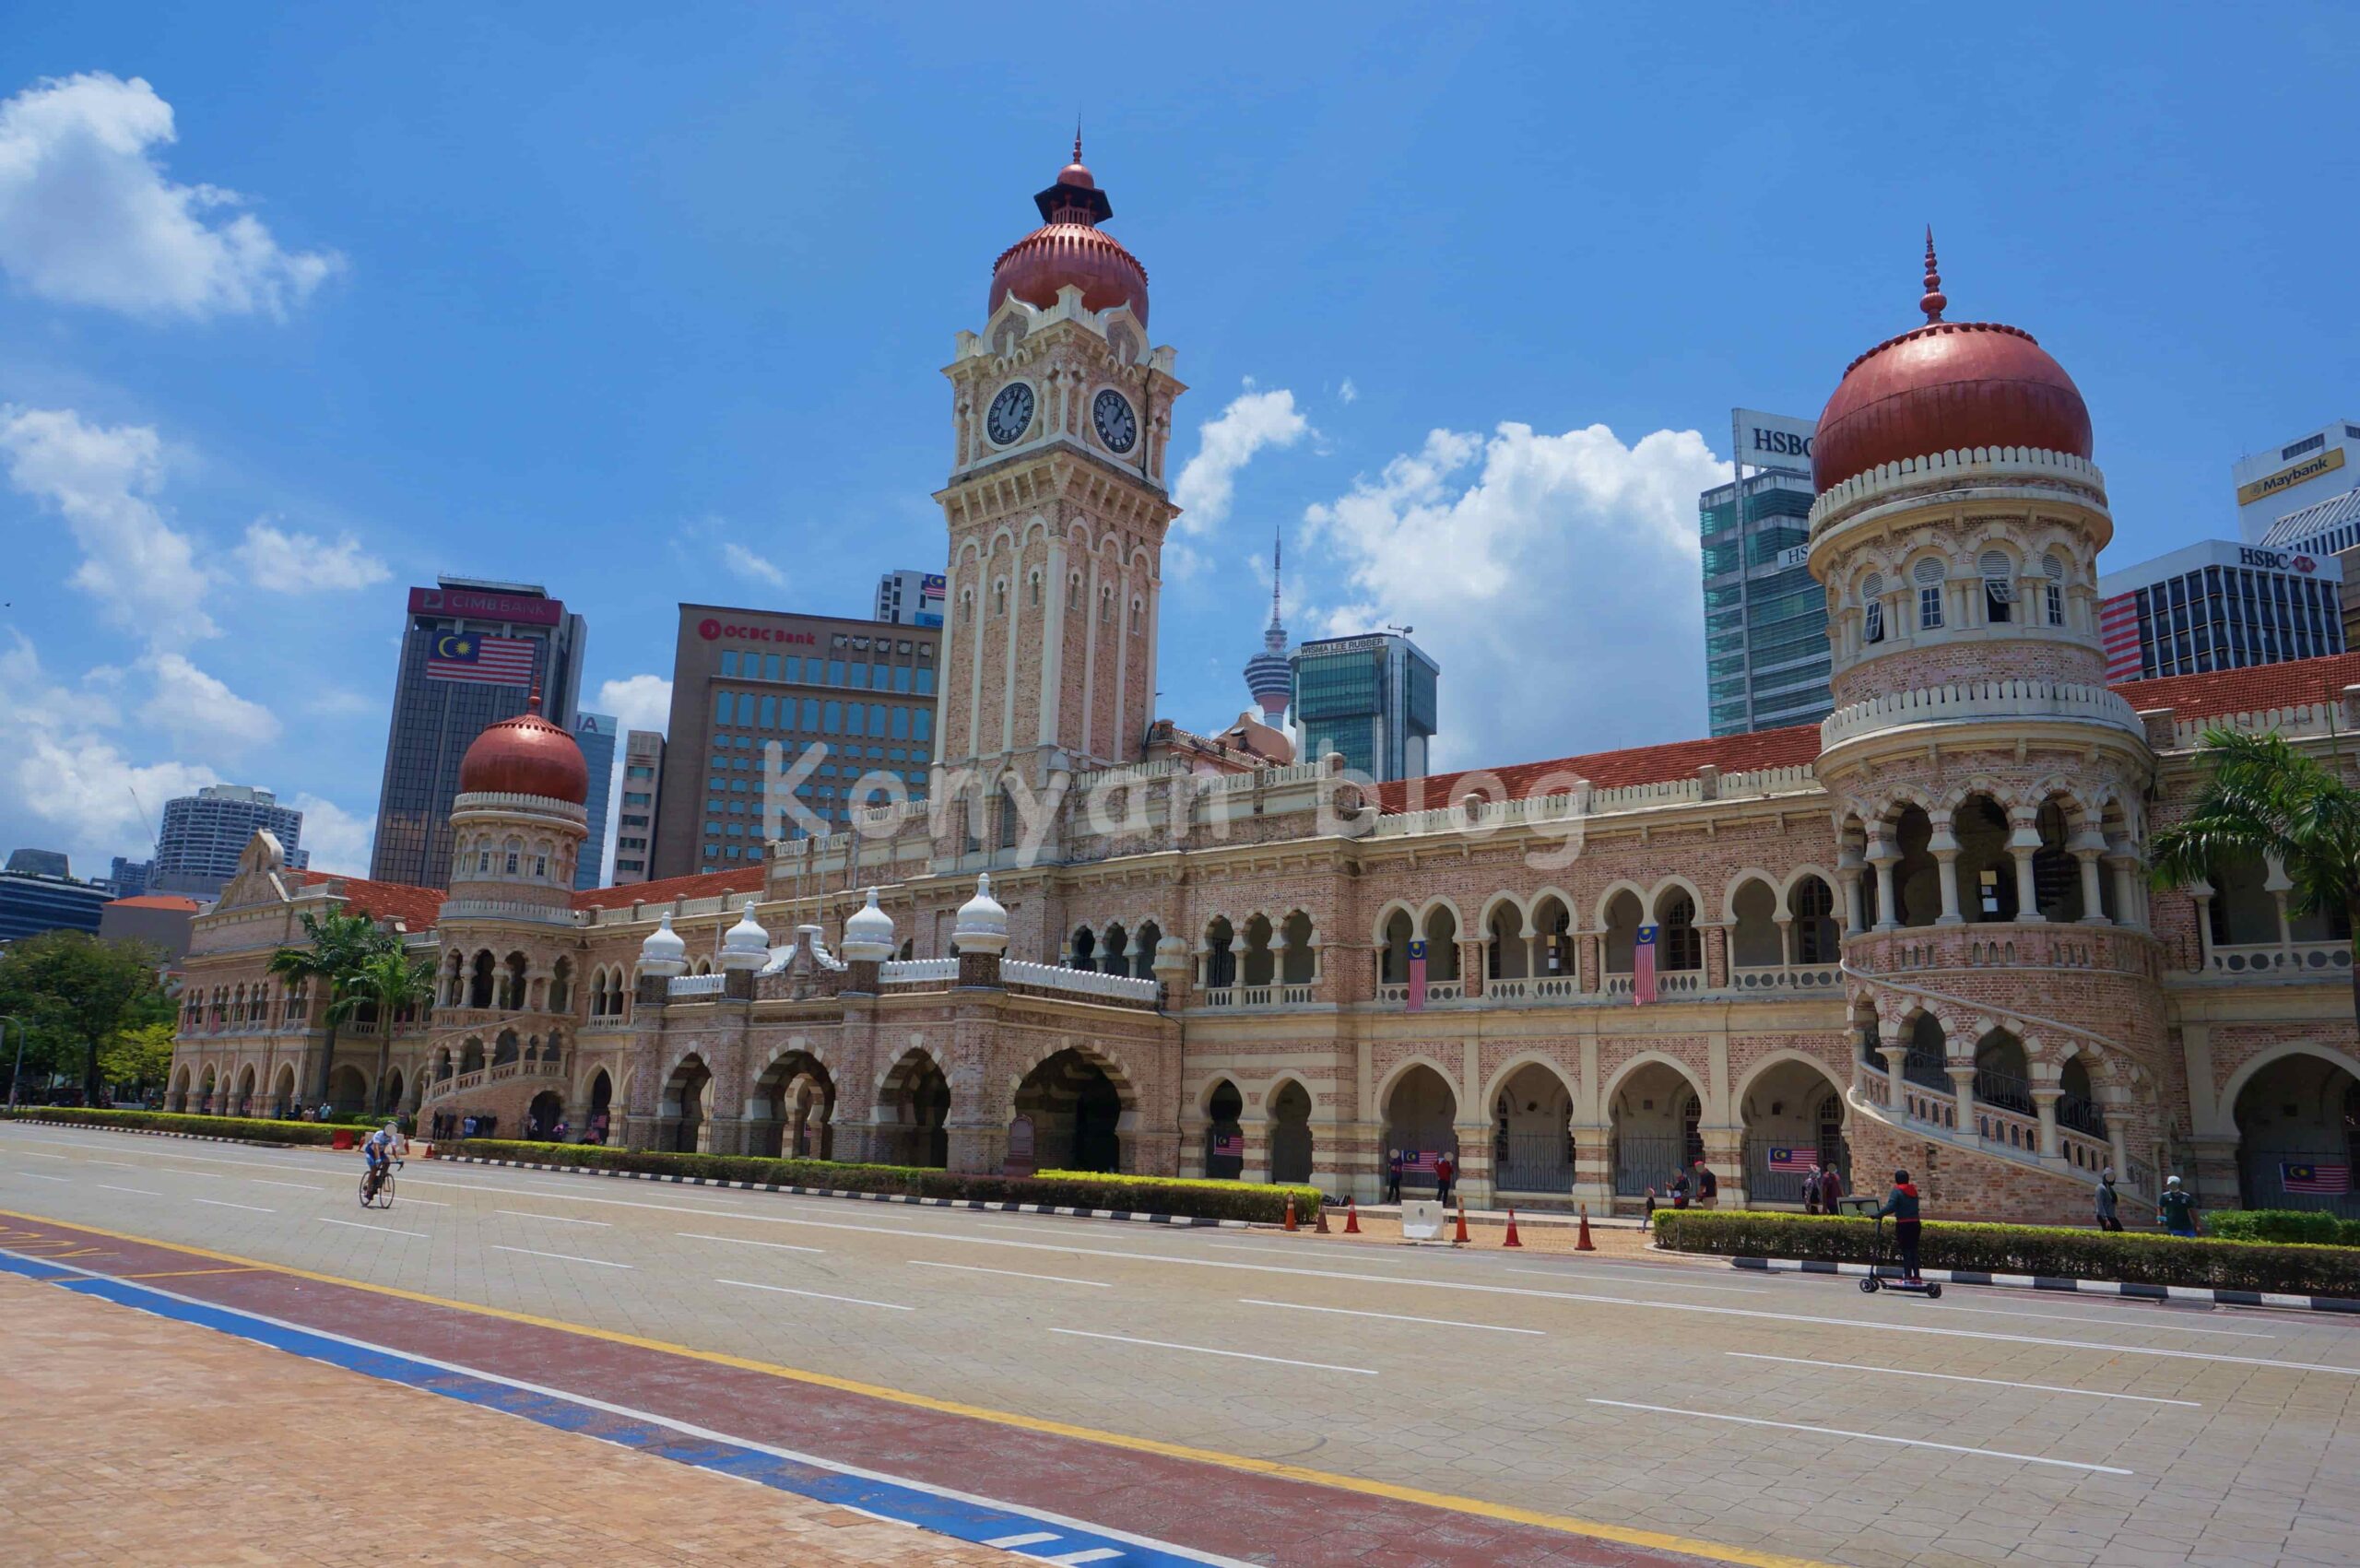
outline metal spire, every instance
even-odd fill
[[[1940,323],[1948,301],[1941,290],[1941,281],[1938,267],[1933,237],[1929,223],[1926,230],[1927,242],[1925,260],[1924,292],[1919,304],[1929,324]]]

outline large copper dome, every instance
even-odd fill
[[[2094,449],[2089,413],[2071,376],[2029,334],[2012,326],[1985,323],[1947,323],[1929,234],[1924,299],[1927,324],[1882,343],[1853,361],[1820,417],[1813,450],[1813,484],[1821,492],[1882,464],[1977,447],[2026,447],[2090,457]]]
[[[565,730],[541,716],[539,693],[533,692],[526,713],[488,725],[469,747],[460,766],[459,793],[503,793],[559,800],[578,806],[585,804],[589,783],[586,764],[579,746]]]
[[[1080,159],[1080,140],[1077,136],[1073,162],[1058,172],[1055,184],[1034,197],[1044,225],[1005,251],[996,262],[986,312],[997,311],[1009,294],[1040,309],[1055,306],[1059,288],[1070,283],[1081,289],[1084,307],[1096,312],[1128,303],[1145,328],[1149,310],[1148,279],[1143,266],[1120,242],[1095,227],[1111,215],[1111,204]]]

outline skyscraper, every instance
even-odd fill
[[[1430,744],[1437,725],[1438,665],[1400,632],[1390,632],[1304,642],[1292,656],[1292,701],[1296,726],[1304,740],[1298,755],[1310,761],[1337,751],[1349,768],[1381,782],[1425,775]]]
[[[224,784],[201,787],[195,796],[173,798],[165,804],[148,890],[212,898],[236,872],[241,855],[256,831],[269,831],[282,846],[289,869],[304,869],[309,856],[300,844],[302,813],[277,804],[273,791]]]
[[[1710,730],[1716,737],[1817,721],[1832,711],[1826,595],[1808,568],[1808,515],[1815,492],[1809,474],[1815,428],[1811,421],[1739,409],[1733,411],[1737,481],[1704,491],[1699,498]]]
[[[875,619],[903,625],[939,628],[943,623],[943,609],[947,588],[947,575],[903,569],[886,572],[879,580]]]
[[[490,724],[523,714],[533,688],[542,692],[542,713],[570,731],[574,721],[587,625],[539,585],[439,577],[436,588],[410,588],[370,874],[370,879],[431,888],[448,886],[451,846],[449,818],[458,789],[459,764],[469,744]]]
[[[616,837],[616,856],[612,886],[633,885],[648,881],[666,743],[660,732],[633,729],[624,737],[623,779]]]
[[[584,712],[578,714],[572,727],[589,771],[589,788],[585,805],[588,815],[588,831],[577,862],[573,885],[576,890],[589,890],[604,885],[608,816],[620,725],[616,716]]]

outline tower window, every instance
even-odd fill
[[[1862,582],[1861,594],[1864,610],[1862,637],[1864,644],[1875,644],[1883,642],[1885,633],[1882,597],[1884,584],[1881,573],[1872,572]]]
[[[1918,625],[1921,630],[1934,630],[1941,628],[1943,621],[1941,586],[1921,586],[1918,591]]]
[[[2004,624],[2012,621],[2013,586],[2011,579],[2012,562],[2003,551],[1992,550],[1984,553],[1979,562],[1984,586],[1987,624]]]
[[[2047,580],[2045,591],[2045,604],[2047,624],[2053,627],[2065,626],[2064,603],[2062,586],[2065,575],[2064,562],[2053,552],[2045,556],[2042,562],[2044,574]]]

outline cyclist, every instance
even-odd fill
[[[407,1145],[396,1120],[388,1120],[363,1142],[362,1151],[367,1166],[369,1193],[372,1198],[381,1186],[391,1161],[398,1155],[407,1155]]]

